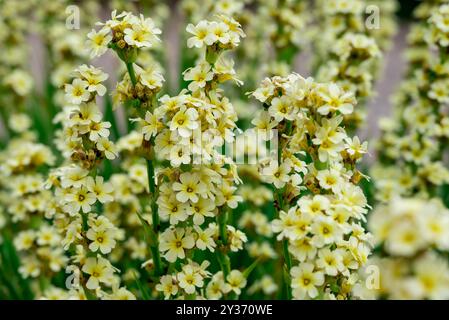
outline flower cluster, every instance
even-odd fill
[[[183,298],[193,297],[197,291],[202,288],[205,288],[205,296],[209,299],[220,299],[225,295],[230,293],[238,295],[241,293],[241,289],[246,286],[246,278],[239,270],[232,270],[230,274],[225,279],[221,270],[213,275],[205,269],[208,267],[209,263],[205,262],[201,265],[199,265],[195,262],[189,260],[188,263],[184,264],[180,272],[172,275],[165,275],[161,277],[160,282],[156,287],[156,290],[162,293],[165,299],[169,299],[175,296]],[[211,278],[206,285],[205,284],[205,279]]]
[[[206,0],[201,2],[188,0],[183,0],[181,6],[188,21],[196,23],[200,20],[219,15],[231,16],[240,23],[246,31],[245,45],[238,47],[235,54],[237,58],[237,69],[239,74],[245,82],[244,90],[238,90],[238,94],[244,97],[244,93],[254,88],[263,76],[280,75],[287,75],[289,70],[293,63],[296,55],[308,39],[304,37],[306,26],[310,20],[307,14],[308,5],[306,1],[280,1],[276,0],[264,1],[252,1],[230,0],[216,1]],[[241,111],[249,110],[247,101]]]
[[[428,49],[428,45],[425,39],[428,27],[428,20],[432,14],[441,5],[448,2],[445,0],[429,0],[423,2],[417,6],[413,13],[415,21],[411,26],[407,39],[407,47],[405,51],[405,57],[409,66],[408,75],[410,75],[417,68],[421,68],[422,64],[428,62],[432,54]],[[407,81],[402,85],[407,86]],[[401,98],[397,97],[396,100]]]
[[[52,193],[42,187],[46,178],[41,174],[55,162],[55,158],[49,148],[33,141],[31,132],[24,131],[25,136],[11,140],[7,147],[0,154],[0,202],[1,208],[5,208],[5,212],[0,212],[1,227],[5,228],[7,223],[18,231],[14,235],[13,242],[21,261],[18,272],[24,278],[37,278],[42,274],[51,275],[62,269],[66,263],[66,259],[59,245],[59,235],[54,228],[46,224],[40,224],[43,219],[50,218],[52,210]],[[10,235],[2,230],[0,242],[11,241]],[[26,138],[26,134],[31,134],[31,137]]]
[[[14,136],[0,153],[0,216],[2,233],[0,237],[0,243],[13,241],[15,245],[21,235],[25,238],[27,233],[30,237],[30,241],[26,240],[20,250],[16,245],[22,263],[17,271],[25,278],[36,278],[42,273],[50,274],[64,266],[65,261],[59,250],[54,251],[45,240],[49,232],[39,225],[42,219],[48,216],[52,197],[51,193],[43,189],[45,178],[43,174],[47,169],[55,163],[55,157],[49,147],[37,142],[37,137],[31,129],[32,120],[25,113],[15,113],[10,116],[7,126]],[[18,232],[13,236],[6,231],[10,227]],[[11,74],[16,76],[20,71]],[[39,239],[38,243],[33,241]],[[50,246],[56,243],[52,242]]]
[[[306,13],[310,10],[307,1],[291,1],[275,0],[273,1],[264,1],[260,2],[258,18],[268,24],[268,34],[275,53],[275,63],[268,66],[269,72],[266,76],[286,76],[285,72],[278,72],[282,70],[289,70],[293,63],[296,55],[303,46],[307,38],[306,26],[309,24],[311,16]]]
[[[36,171],[43,167],[54,165],[55,158],[49,148],[43,145],[29,141],[19,139],[12,141],[4,151],[0,155],[1,163],[1,183],[9,193],[9,198],[4,198],[13,222],[29,222],[33,215],[40,216],[46,215],[48,211],[47,205],[51,197],[49,193],[42,189],[44,182],[44,177]]]
[[[368,296],[372,295],[395,299],[447,299],[449,295],[449,265],[445,259],[436,253],[436,251],[447,251],[449,247],[449,211],[440,200],[435,199],[430,201],[411,198],[398,198],[385,205],[378,206],[370,218],[369,227],[373,234],[376,245],[382,247],[388,257],[370,259],[368,265],[379,267],[380,277],[380,287],[364,293]]]
[[[142,15],[136,16],[129,12],[123,12],[118,15],[116,11],[112,11],[111,19],[103,23],[98,23],[102,28],[98,30],[92,30],[88,35],[88,39],[87,46],[90,48],[92,57],[102,56],[109,48],[114,50],[119,58],[125,63],[128,72],[117,85],[113,95],[114,103],[116,105],[120,104],[130,108],[125,109],[129,115],[138,116],[144,115],[145,110],[151,109],[155,103],[156,95],[161,89],[164,80],[160,66],[148,55],[142,55],[143,50],[151,48],[160,41],[158,35],[162,32],[155,25],[151,18],[146,18]],[[140,67],[136,62],[139,58],[143,62]]]
[[[77,21],[75,15],[68,18],[66,8],[70,8],[70,0],[62,0],[54,2],[36,5],[35,10],[36,27],[50,58],[48,62],[49,73],[45,75],[46,79],[46,90],[51,90],[54,94],[54,101],[48,101],[48,107],[52,113],[56,113],[52,104],[56,104],[61,107],[64,103],[64,92],[56,89],[61,87],[70,80],[70,76],[73,69],[88,58],[85,50],[82,51],[85,34],[85,25],[90,25],[99,9],[98,3],[91,1],[84,1],[76,7],[82,17],[81,21]],[[68,33],[66,32],[69,27],[74,28]]]
[[[48,275],[53,273],[57,273],[65,267],[67,263],[67,259],[60,245],[61,237],[55,227],[44,224],[37,230],[27,230],[18,233],[14,240],[14,244],[17,250],[22,253],[22,264],[19,271],[24,278],[32,277],[36,278],[42,274]]]
[[[413,257],[421,251],[431,247],[441,251],[445,251],[449,249],[449,235],[448,231],[449,225],[449,212],[439,200],[435,199],[428,201],[413,198],[405,199],[398,198],[385,205],[381,205],[375,210],[370,218],[369,227],[373,233],[376,244],[382,244],[388,254],[404,257]]]
[[[205,47],[204,59],[184,72],[184,79],[189,82],[188,89],[173,97],[166,95],[159,99],[160,105],[151,112],[146,112],[145,119],[141,119],[144,138],[154,144],[154,151],[159,159],[169,161],[170,167],[162,168],[156,176],[157,182],[157,207],[153,206],[152,210],[157,209],[162,221],[168,221],[170,226],[161,233],[159,248],[165,260],[171,263],[191,257],[195,250],[215,252],[223,268],[222,276],[214,275],[208,285],[213,286],[214,296],[219,289],[223,295],[233,290],[238,295],[244,279],[237,281],[236,270],[231,272],[228,251],[242,250],[246,237],[242,232],[227,224],[228,208],[236,208],[241,197],[235,194],[235,183],[239,181],[235,165],[231,159],[221,154],[220,148],[234,140],[234,134],[236,115],[231,102],[223,94],[217,85],[230,79],[237,80],[231,63],[221,56],[222,52],[238,45],[243,32],[237,22],[231,18],[220,16],[218,21],[201,21],[196,25],[187,25],[187,31],[193,35],[188,41],[188,46]],[[181,273],[161,278],[159,289],[167,295],[165,285],[176,280],[177,286],[183,290],[172,291],[172,295],[201,295],[200,290],[203,286],[203,278],[211,276],[207,272],[202,274],[189,264],[183,264]],[[185,286],[186,277],[198,281],[197,286]]]
[[[90,170],[96,166],[98,162],[105,158],[112,160],[117,157],[117,153],[115,145],[109,139],[109,133],[110,123],[102,121],[102,114],[96,102],[96,96],[103,96],[106,92],[106,87],[102,84],[109,76],[101,70],[92,66],[82,65],[75,70],[75,77],[71,83],[65,85],[66,100],[69,104],[63,114],[68,116],[67,122],[64,122],[64,129],[63,136],[68,147],[69,156],[80,164],[80,169]]]
[[[294,298],[300,299],[304,298],[331,297],[346,298],[350,297],[350,289],[355,282],[354,274],[365,263],[370,252],[369,236],[361,225],[368,207],[366,199],[361,188],[356,185],[361,177],[355,166],[366,151],[366,143],[361,144],[357,137],[348,137],[342,125],[342,114],[350,114],[356,101],[351,93],[345,92],[335,84],[324,84],[293,74],[285,78],[276,77],[264,80],[253,96],[264,104],[265,109],[253,122],[265,135],[266,139],[270,140],[269,130],[274,129],[278,130],[279,148],[274,157],[265,160],[261,169],[262,178],[268,183],[273,184],[276,191],[276,205],[279,217],[272,222],[273,231],[278,234],[277,239],[283,240],[285,264],[290,273]]]
[[[187,42],[187,46],[190,48],[194,47],[199,48],[206,47],[208,52],[205,54],[214,55],[219,55],[221,50],[227,50],[236,47],[240,42],[240,38],[244,36],[243,30],[240,28],[240,24],[235,20],[224,15],[219,15],[219,21],[213,21],[201,20],[197,25],[189,24],[185,30],[191,35]]]
[[[145,117],[149,121],[148,115],[157,105],[158,95],[164,81],[159,65],[151,62],[152,58],[148,54],[142,59],[142,50],[151,47],[158,39],[159,29],[155,27],[153,20],[142,16],[138,17],[128,12],[118,13],[114,11],[110,20],[99,24],[103,26],[98,32],[94,30],[87,36],[91,39],[88,43],[92,50],[92,55],[103,54],[108,48],[112,48],[126,65],[127,73],[117,85],[113,95],[115,104],[123,105],[127,114],[139,117],[130,119],[141,124],[137,131],[133,130],[117,142],[117,148],[124,156],[122,168],[126,172],[113,174],[110,179],[114,193],[114,199],[104,205],[104,213],[118,225],[122,225],[127,228],[120,232],[121,241],[126,235],[124,249],[130,253],[132,264],[135,260],[143,262],[142,267],[150,270],[149,277],[156,277],[156,283],[163,272],[159,250],[159,215],[156,201],[158,196],[155,184],[155,175],[154,139],[149,139],[152,135],[151,129],[144,125],[141,117]],[[146,275],[137,270],[128,269],[126,274],[122,276],[125,281]],[[123,249],[115,252],[110,259],[119,262],[125,253]],[[91,46],[98,38],[102,38],[97,48]],[[150,248],[153,258],[148,260],[147,244]],[[141,241],[138,237],[145,238],[147,243]],[[111,244],[115,244],[115,240],[112,236]],[[147,228],[150,223],[153,228]],[[144,227],[141,231],[142,223]]]
[[[105,23],[99,23],[101,30],[92,30],[88,35],[88,40],[87,45],[91,52],[91,57],[95,57],[100,56],[106,52],[109,47],[116,51],[119,55],[121,59],[127,62],[134,62],[137,57],[137,49],[151,48],[154,42],[159,40],[158,35],[162,32],[155,25],[152,19],[146,18],[142,15],[138,17],[128,12],[123,12],[118,14],[113,10],[112,18]]]
[[[352,92],[360,102],[372,95],[374,78],[373,73],[380,57],[381,52],[374,38],[367,34],[364,24],[364,3],[359,0],[332,0],[320,5],[322,18],[320,32],[324,31],[320,36],[315,45],[319,54],[315,63],[317,67],[317,79],[324,82],[335,82],[348,91]],[[349,129],[357,129],[365,118],[364,111],[360,107],[351,114],[346,116],[345,121]],[[330,47],[328,43],[334,43]]]
[[[203,26],[207,25],[208,20],[215,20],[216,17],[220,15],[232,17],[239,22],[241,22],[243,17],[251,13],[245,8],[245,4],[240,0],[228,0],[224,1],[206,0],[200,2],[193,0],[181,0],[180,6],[186,22],[189,27],[190,31],[186,30],[182,33],[183,53],[181,61],[181,70],[184,70],[196,63],[197,59],[201,59],[200,51],[196,50],[191,50],[191,48],[200,46],[198,39],[194,40],[192,37],[191,31],[195,30],[198,26],[200,34]],[[182,88],[187,87],[188,82],[181,77],[179,80]],[[204,37],[210,31],[204,29]],[[211,21],[213,27],[217,21]],[[238,50],[243,50],[243,46],[239,46]],[[213,37],[211,34],[209,37]]]
[[[0,48],[4,53],[4,57],[0,63],[0,92],[2,93],[0,99],[0,116],[3,121],[2,125],[6,129],[10,135],[24,132],[17,129],[16,123],[18,119],[25,116],[24,114],[27,97],[31,92],[34,86],[33,78],[27,68],[26,62],[28,61],[27,34],[27,23],[26,16],[33,7],[33,1],[27,0],[19,2],[11,0],[5,0],[0,3],[0,28],[3,30],[0,34]]]
[[[362,296],[396,299],[447,299],[449,291],[449,267],[444,254],[448,249],[448,230],[449,212],[438,196],[445,194],[442,186],[449,181],[449,172],[444,163],[444,146],[447,142],[446,129],[447,95],[443,86],[448,80],[446,51],[448,44],[443,40],[448,30],[443,22],[448,16],[448,5],[439,6],[439,1],[433,1],[419,6],[414,14],[421,19],[411,32],[409,38],[411,48],[408,52],[409,68],[406,80],[395,98],[395,111],[393,119],[381,119],[382,136],[378,143],[379,156],[383,166],[375,166],[372,170],[376,187],[376,199],[383,203],[375,210],[370,219],[369,226],[374,235],[380,257],[373,258],[368,264],[379,268],[381,274],[379,288],[375,290],[362,290]]]
[[[425,197],[431,197],[435,195],[439,186],[449,182],[449,172],[444,163],[443,149],[449,136],[447,128],[449,121],[446,115],[447,109],[447,95],[444,89],[449,80],[448,58],[446,53],[449,43],[444,43],[444,35],[449,35],[448,30],[442,21],[449,16],[448,4],[435,9],[429,20],[423,36],[428,44],[427,50],[429,54],[426,60],[422,60],[420,65],[411,64],[408,78],[398,94],[396,100],[395,118],[381,120],[382,136],[378,143],[379,154],[384,166],[380,168],[374,168],[373,173],[377,179],[376,183],[379,191],[375,196],[381,201],[388,201],[396,196],[412,196],[416,194]]]
[[[52,170],[47,181],[47,188],[54,188],[54,222],[62,236],[61,244],[64,249],[77,252],[70,257],[71,262],[66,271],[72,274],[77,281],[73,285],[71,296],[89,299],[95,297],[105,298],[110,294],[105,292],[105,288],[112,287],[113,293],[117,290],[127,290],[118,286],[120,280],[113,276],[117,271],[106,257],[114,248],[118,240],[122,240],[122,232],[106,217],[101,215],[100,208],[113,200],[113,189],[111,183],[106,181],[99,173],[103,160],[114,160],[117,156],[117,150],[115,144],[109,139],[111,123],[102,121],[102,115],[97,104],[97,97],[105,95],[106,87],[101,83],[109,77],[101,70],[92,66],[82,65],[73,72],[75,77],[71,83],[65,86],[66,108],[58,115],[63,127],[58,138],[58,145],[67,161],[59,168]]]
[[[387,0],[367,0],[365,7],[365,11],[368,15],[368,17],[365,21],[367,34],[374,38],[380,49],[384,52],[392,47],[394,35],[398,32],[398,24],[395,17],[399,7],[399,2]]]
[[[121,60],[125,62],[128,73],[117,86],[114,96],[126,108],[133,108],[138,117],[131,120],[138,123],[138,132],[133,132],[118,142],[119,148],[125,152],[130,162],[126,165],[131,179],[135,179],[141,185],[148,181],[149,201],[147,209],[151,212],[151,219],[142,220],[152,258],[143,264],[151,270],[150,274],[159,284],[155,289],[168,297],[172,295],[186,298],[200,294],[196,289],[203,288],[204,280],[212,275],[206,271],[208,264],[197,265],[191,258],[195,250],[215,252],[220,237],[225,237],[226,244],[220,247],[219,259],[226,267],[222,277],[227,285],[221,288],[224,294],[229,294],[234,286],[239,287],[241,282],[229,268],[229,259],[224,252],[241,250],[246,239],[243,233],[221,222],[226,221],[227,207],[235,208],[240,197],[234,194],[236,188],[232,185],[238,179],[233,161],[222,156],[217,149],[227,142],[233,142],[236,116],[230,102],[216,86],[232,78],[238,83],[231,63],[220,56],[222,52],[237,46],[243,33],[238,23],[230,18],[220,15],[218,21],[202,21],[195,25],[189,25],[186,30],[193,35],[187,42],[190,47],[205,47],[205,59],[184,72],[184,79],[190,82],[188,88],[175,97],[166,96],[158,97],[164,80],[159,70],[152,67],[141,67],[135,63],[143,48],[151,46],[151,41],[143,45],[129,42],[129,37],[125,36],[126,46],[121,45],[117,30],[127,35],[143,28],[140,24],[152,25],[151,19],[137,19],[131,13],[114,14],[104,25],[107,31],[93,31],[89,37],[103,33],[104,39],[100,53],[108,46],[114,49]],[[121,189],[127,186],[124,175],[115,175],[110,179]],[[134,188],[127,197],[128,201],[119,200],[119,206],[133,203],[134,194],[141,192]],[[147,166],[146,171],[137,158],[131,158],[133,154],[145,157]],[[174,270],[171,264],[180,260],[184,261],[181,267]],[[222,210],[220,224],[211,222]],[[131,249],[139,245],[131,239],[126,243]],[[166,269],[161,257],[170,264]],[[156,167],[158,162],[162,163],[161,170]],[[153,34],[159,34],[158,29],[154,28]],[[136,203],[135,208],[141,207]],[[136,211],[140,217],[146,219]]]

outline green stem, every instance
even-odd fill
[[[159,219],[157,203],[156,202],[157,198],[155,182],[155,174],[154,165],[152,160],[147,160],[147,168],[148,176],[149,188],[151,200],[151,204],[153,223],[153,228],[155,232],[158,231],[159,223]]]
[[[149,187],[150,199],[152,218],[152,225],[153,231],[155,235],[154,244],[150,246],[150,250],[152,254],[155,271],[155,275],[159,276],[163,274],[162,265],[159,249],[159,241],[158,237],[159,227],[160,222],[159,219],[157,201],[157,192],[155,184],[155,173],[154,164],[153,160],[147,159],[146,164],[147,164],[148,180]],[[126,62],[126,65],[129,76],[134,87],[137,83],[134,67],[132,62]]]
[[[217,218],[217,222],[219,229],[219,235],[221,242],[221,247],[217,251],[217,256],[224,275],[224,279],[226,279],[231,270],[230,263],[230,258],[226,253],[228,241],[227,234],[227,210],[222,208],[219,212]]]
[[[157,195],[155,183],[155,175],[154,164],[152,160],[147,160],[147,167],[149,188],[151,205],[152,221],[152,225],[153,231],[156,236],[155,238],[154,245],[150,249],[152,253],[154,266],[155,266],[155,275],[159,276],[163,274],[162,265],[159,249],[159,241],[158,237],[159,227],[160,222],[159,219],[157,201]]]
[[[225,247],[227,244],[227,211],[225,210],[220,210],[220,211],[217,218],[218,222],[219,230],[219,235],[222,243]]]
[[[283,262],[284,266],[283,271],[283,298],[289,300],[292,298],[291,294],[290,271],[292,266],[291,257],[288,248],[288,240],[284,239],[282,243],[282,251],[284,260]],[[279,217],[280,212],[283,208],[283,194],[282,190],[277,189],[276,191],[278,206],[276,206],[277,216]]]
[[[284,239],[283,242],[283,252],[285,260],[285,263],[288,271],[290,272],[290,270],[292,266],[290,254],[288,250],[288,240]]]
[[[88,225],[88,215],[87,213],[83,213],[81,214],[82,218],[82,228],[84,232],[87,232],[89,228]]]
[[[133,63],[126,63],[127,70],[130,77],[131,81],[134,87],[137,83],[136,77],[133,65]]]
[[[230,274],[231,270],[230,258],[229,257],[224,251],[219,248],[216,252],[218,261],[222,270],[224,279],[226,281],[227,276]]]
[[[159,250],[158,243],[156,245],[150,248],[150,250],[152,254],[155,270],[154,274],[158,277],[162,275],[163,273],[162,264]]]
[[[46,96],[45,94],[46,102],[48,107],[49,121],[49,125],[53,130],[55,126],[53,123],[52,120],[57,113],[58,111],[55,105],[54,98],[55,92],[56,92],[55,88],[51,82],[52,81],[48,78],[47,77],[46,84]]]
[[[109,95],[105,95],[105,116],[107,120],[111,123],[111,127],[112,133],[116,141],[120,138],[120,134],[117,122],[113,108],[111,99]]]
[[[283,271],[283,278],[285,294],[285,298],[288,300],[292,300],[291,289],[290,271],[291,269],[291,259],[290,254],[288,250],[288,240],[284,238],[283,243],[283,247],[284,265],[285,269]]]

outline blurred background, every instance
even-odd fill
[[[376,84],[375,96],[369,101],[368,112],[368,122],[360,134],[362,138],[370,140],[378,136],[378,119],[383,116],[389,115],[391,107],[390,99],[391,95],[397,88],[403,74],[405,66],[403,57],[403,53],[406,46],[406,38],[412,18],[412,13],[421,0],[399,0],[398,12],[399,22],[398,30],[393,41],[393,45],[386,55],[385,61],[382,65],[381,75]],[[183,47],[179,34],[185,29],[185,17],[182,12],[181,0],[167,0],[166,4],[168,9],[166,26],[164,27],[163,38],[165,42],[168,62],[166,66],[170,79],[177,79],[181,72],[180,53]],[[45,85],[46,49],[41,36],[32,31],[29,36],[32,53],[29,61],[33,76],[36,80],[36,89],[43,92]],[[296,58],[293,69],[306,77],[310,73],[310,59],[313,53],[307,46]],[[116,69],[119,63],[112,55],[107,54],[93,63],[102,67],[110,74],[115,74],[112,70]],[[100,4],[100,19],[106,19],[116,3],[115,1],[105,0],[101,1],[92,1]],[[171,81],[172,90],[177,90],[177,81]],[[0,123],[0,134],[4,135],[4,129]],[[67,3],[72,3],[76,5],[78,1],[63,1]],[[114,83],[113,78],[109,83]],[[138,1],[128,1],[132,3]],[[81,15],[81,20],[85,19]]]

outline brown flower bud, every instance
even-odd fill
[[[355,171],[352,177],[351,178],[351,182],[355,184],[358,184],[360,181],[362,177],[361,173],[359,171]]]

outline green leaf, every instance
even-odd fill
[[[86,296],[87,300],[98,300],[97,296],[90,290],[86,288],[83,288],[84,292]]]
[[[144,300],[151,300],[151,296],[149,292],[148,293],[148,288],[142,286],[142,285],[137,277],[136,273],[134,271],[133,274],[134,280]]]
[[[251,273],[256,267],[262,259],[260,257],[254,261],[248,268],[244,270],[243,275],[245,278],[249,278],[248,277]]]
[[[30,283],[28,279],[24,279],[18,271],[21,264],[16,250],[10,238],[8,235],[4,235],[3,242],[0,246],[0,279],[1,279],[0,283],[6,287],[9,297],[9,298],[26,300],[33,299],[33,294],[30,287]]]
[[[113,106],[110,95],[105,95],[104,104],[105,108],[105,120],[111,123],[111,130],[115,141],[120,138],[120,134],[117,123],[115,115],[113,111]]]
[[[144,229],[144,234],[145,240],[150,247],[154,247],[157,242],[157,236],[156,234],[148,223],[142,216],[139,212],[136,212],[141,223]]]

